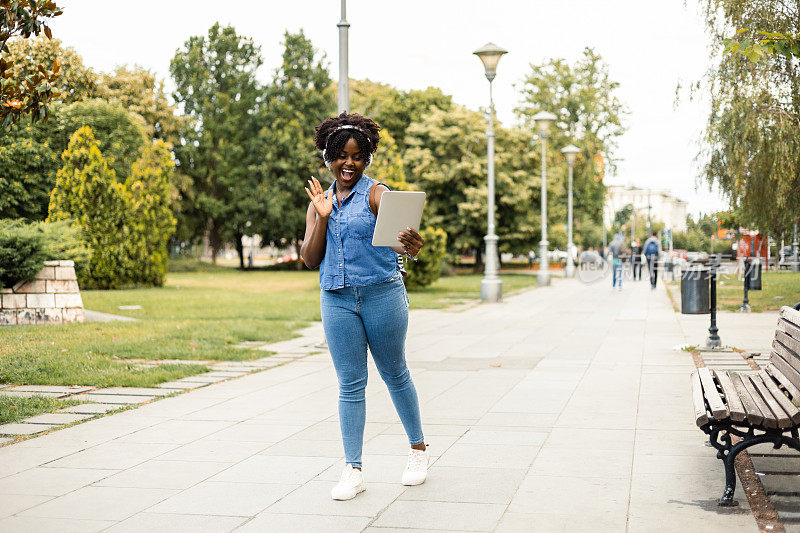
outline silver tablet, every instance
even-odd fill
[[[407,231],[408,226],[418,232],[426,196],[426,192],[408,191],[385,191],[381,197],[374,234],[372,240],[373,246],[399,246],[403,245],[397,240],[399,232]]]

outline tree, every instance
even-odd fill
[[[404,163],[411,183],[427,193],[424,224],[444,229],[448,235],[447,244],[450,251],[469,249],[479,251],[485,231],[485,216],[482,223],[479,213],[475,213],[476,205],[485,204],[485,199],[481,200],[479,190],[485,185],[485,131],[486,123],[480,114],[462,107],[456,107],[450,112],[434,108],[418,122],[411,125],[406,133],[407,149],[404,154]]]
[[[453,108],[452,97],[443,93],[440,89],[432,87],[422,90],[400,91],[388,85],[368,80],[351,80],[351,111],[360,113],[373,119],[392,136],[400,151],[404,151],[407,146],[405,135],[410,125],[419,121],[434,108],[449,111]]]
[[[57,60],[54,64],[38,64],[35,69],[27,72],[22,76],[12,75],[13,64],[8,60],[9,42],[13,37],[27,39],[34,35],[45,34],[48,39],[53,36],[46,21],[62,14],[62,10],[51,0],[30,0],[24,3],[17,0],[0,0],[0,128],[5,128],[26,116],[30,116],[32,120],[46,119],[48,114],[47,103],[57,94],[52,85],[58,80],[60,64]]]
[[[60,66],[58,78],[52,81],[53,88],[57,95],[53,97],[54,101],[68,103],[98,97],[98,75],[90,68],[85,66],[80,55],[72,47],[63,47],[60,40],[42,35],[29,39],[18,39],[9,43],[8,59],[13,63],[11,70],[13,76],[21,80],[37,72],[39,65],[54,65],[57,61]]]
[[[102,75],[98,88],[99,93],[103,99],[119,101],[125,109],[142,117],[144,121],[146,134],[153,139],[162,139],[175,146],[180,142],[180,131],[183,126],[183,119],[176,114],[177,106],[169,103],[164,87],[164,81],[157,79],[154,73],[136,65],[131,70],[126,66],[120,66],[115,69],[113,73]]]
[[[142,267],[136,281],[149,285],[160,286],[164,284],[168,261],[168,241],[174,232],[176,223],[171,204],[174,186],[172,180],[175,166],[168,145],[160,139],[155,141],[145,148],[140,159],[135,162],[125,187],[130,193],[130,219],[131,233],[137,237],[134,241],[137,245],[131,259]]]
[[[260,202],[260,209],[254,209],[250,231],[260,234],[265,241],[301,241],[305,231],[305,215],[309,200],[302,187],[313,174],[325,183],[327,174],[314,147],[315,126],[335,112],[333,93],[329,90],[331,83],[323,55],[319,54],[301,30],[295,34],[286,31],[284,38],[284,51],[281,65],[275,74],[271,85],[266,88],[257,116],[259,130],[251,153],[256,155],[250,174],[253,184],[247,191],[265,195]]]
[[[47,217],[50,194],[55,184],[55,176],[60,166],[60,160],[57,154],[46,142],[46,136],[40,128],[26,120],[21,123],[10,126],[0,140],[0,218],[43,220]]]
[[[170,72],[176,86],[173,96],[189,120],[181,135],[182,141],[175,149],[180,171],[191,179],[191,191],[183,194],[181,222],[195,222],[195,227],[182,229],[182,234],[198,237],[204,233],[208,236],[214,261],[224,243],[234,241],[240,250],[243,223],[241,201],[250,197],[251,192],[244,188],[249,169],[248,146],[254,135],[253,115],[259,93],[256,72],[261,65],[260,50],[251,39],[238,35],[233,27],[215,23],[209,30],[207,36],[191,36],[176,53],[170,64]]]
[[[514,110],[518,117],[527,128],[534,129],[532,115],[542,110],[553,112],[558,117],[547,142],[553,149],[550,167],[559,173],[566,171],[566,161],[558,150],[569,143],[575,144],[581,151],[575,163],[573,185],[574,215],[581,223],[575,226],[576,234],[594,225],[602,225],[602,207],[605,195],[603,180],[606,170],[613,172],[616,166],[614,152],[617,146],[617,138],[626,131],[622,123],[628,111],[615,94],[620,84],[613,81],[608,67],[593,49],[586,48],[581,59],[571,66],[565,59],[550,59],[539,65],[531,65],[531,72],[523,81],[519,88],[522,94],[522,103]]]
[[[147,142],[143,118],[129,112],[118,102],[111,102],[99,99],[76,102],[65,106],[56,106],[53,113],[54,119],[47,129],[50,133],[49,144],[56,153],[60,153],[67,148],[68,142],[75,131],[84,126],[90,127],[108,164],[114,169],[116,178],[123,183],[130,173],[131,165],[140,155]]]
[[[776,236],[789,230],[800,214],[800,135],[797,128],[800,123],[800,67],[792,53],[768,53],[750,58],[743,54],[715,53],[712,58],[716,64],[706,77],[706,86],[710,94],[711,109],[704,136],[704,146],[700,155],[704,163],[703,176],[709,185],[717,184],[730,201],[731,209],[737,212],[743,224]],[[704,4],[707,29],[718,51],[723,50],[731,27],[742,30],[735,38],[744,43],[758,41],[760,32],[796,36],[800,31],[800,3],[747,0],[706,0]]]
[[[56,185],[52,192],[49,210],[49,221],[74,220],[80,225],[84,239],[92,253],[88,266],[80,285],[87,288],[114,288],[130,283],[133,267],[125,250],[125,244],[130,238],[130,231],[126,224],[127,209],[130,204],[125,186],[118,181],[114,171],[101,154],[99,143],[88,126],[82,126],[72,136],[68,146],[62,155],[64,165],[57,173]]]

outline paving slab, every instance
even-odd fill
[[[146,531],[168,531],[172,533],[193,533],[201,531],[205,533],[226,533],[235,529],[246,522],[248,518],[240,517],[170,514],[142,512],[114,525],[105,531],[112,533],[138,533]]]
[[[105,413],[122,407],[119,405],[92,403],[87,403],[89,402],[61,409],[56,412],[61,413],[92,414],[92,415]]]
[[[65,386],[43,385],[18,385],[16,386],[11,386],[5,389],[6,391],[21,392],[47,393],[66,394],[79,394],[94,389],[94,387],[88,386]]]
[[[108,388],[103,388],[97,389],[91,394],[100,395],[110,395],[133,396],[146,396],[150,397],[155,396],[164,396],[172,393],[159,388],[115,387],[110,387]]]
[[[0,531],[19,532],[54,533],[90,533],[103,531],[117,522],[111,520],[79,520],[58,518],[25,517],[13,516],[4,519],[0,519]]]
[[[0,425],[0,436],[19,435],[33,435],[42,432],[57,426],[52,424],[35,424],[13,423]]]
[[[156,396],[154,395],[147,396],[141,395],[104,394],[94,393],[84,393],[79,398],[83,400],[100,403],[121,405],[125,405],[143,403],[152,399]]]
[[[282,498],[300,486],[299,484],[257,483],[222,482],[205,481],[175,495],[150,508],[150,512],[161,513],[236,516],[247,517],[254,516],[276,501]]]
[[[219,376],[206,376],[200,373],[200,375],[183,378],[175,381],[185,383],[216,383],[222,381],[224,381],[228,378]]]
[[[35,396],[42,396],[52,398],[61,398],[66,397],[70,395],[69,393],[45,392],[16,391],[6,389],[4,390],[0,390],[0,396],[7,396],[29,398]]]
[[[137,512],[141,511],[174,494],[175,491],[160,489],[148,489],[87,486],[18,513],[22,517],[34,517],[100,520],[122,520]]]
[[[23,420],[23,423],[32,424],[63,425],[94,417],[96,415],[89,414],[57,413],[44,413],[46,414],[37,415]]]
[[[180,382],[173,381],[169,382],[165,382],[158,385],[159,388],[165,389],[169,389],[177,391],[180,390],[192,389],[201,387],[209,385],[209,383],[185,382]]]

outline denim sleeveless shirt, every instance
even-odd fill
[[[402,278],[401,273],[398,267],[398,254],[389,247],[377,247],[372,245],[372,238],[375,228],[376,218],[369,205],[369,195],[370,189],[375,180],[363,174],[350,193],[339,207],[334,190],[335,181],[328,189],[333,195],[333,208],[327,224],[325,254],[320,267],[320,287],[324,290],[332,290],[350,286],[355,287],[371,285]]]

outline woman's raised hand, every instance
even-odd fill
[[[332,212],[333,202],[333,191],[324,192],[317,178],[313,177],[308,181],[309,187],[304,187],[318,215],[323,218],[328,218]]]

